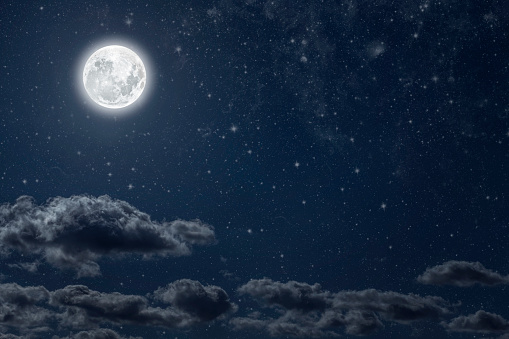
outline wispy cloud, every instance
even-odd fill
[[[476,284],[490,286],[509,283],[509,276],[503,276],[496,272],[488,269],[478,262],[456,261],[448,261],[443,264],[428,268],[424,273],[417,278],[418,281],[424,284],[435,285],[451,285],[461,287],[468,287]]]

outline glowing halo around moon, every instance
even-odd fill
[[[140,110],[147,102],[154,84],[149,56],[138,46],[129,41],[117,37],[91,44],[86,48],[75,66],[75,73],[76,89],[81,98],[86,110],[117,118]]]

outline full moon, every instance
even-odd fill
[[[101,106],[111,109],[120,109],[130,105],[136,101],[141,95],[146,85],[146,69],[140,57],[130,49],[119,45],[111,45],[99,49],[88,58],[83,71],[83,81],[85,89],[92,100]]]

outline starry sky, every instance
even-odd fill
[[[509,338],[508,196],[509,138],[509,2],[501,0],[341,0],[97,1],[57,1],[3,1],[0,7],[0,328],[0,338],[192,338],[392,338]],[[147,66],[147,90],[128,113],[102,111],[83,93],[83,62],[92,52],[108,44],[121,44],[138,52]]]

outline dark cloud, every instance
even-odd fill
[[[12,264],[8,264],[9,267],[13,268],[17,268],[28,271],[28,272],[35,273],[38,271],[38,267],[40,264],[39,260],[34,262],[29,262]]]
[[[179,280],[159,289],[154,292],[154,299],[171,304],[180,310],[192,315],[201,321],[210,321],[228,313],[236,310],[236,306],[230,302],[228,294],[222,289],[216,286],[203,286],[200,282],[187,279]]]
[[[473,314],[466,316],[462,316],[452,319],[449,323],[443,322],[442,324],[447,330],[455,332],[489,333],[493,334],[507,332],[509,331],[509,321],[499,315],[481,310]]]
[[[332,337],[336,337],[340,335],[334,331],[326,330],[317,324],[316,316],[309,313],[305,313],[292,311],[287,311],[280,317],[275,319],[271,318],[257,319],[258,314],[256,313],[251,315],[251,317],[241,317],[233,318],[230,323],[235,331],[246,330],[266,331],[271,337],[286,337],[309,338]]]
[[[354,335],[370,335],[382,328],[383,328],[383,325],[374,312],[354,310],[348,312],[344,314],[335,310],[328,310],[320,317],[319,326],[327,328],[332,327],[340,327],[345,326],[345,332]]]
[[[191,221],[177,220],[170,222],[162,222],[152,221],[149,215],[140,211],[126,202],[105,196],[96,197],[81,195],[68,198],[57,197],[49,200],[46,204],[39,206],[35,204],[33,198],[26,196],[20,196],[14,205],[6,204],[0,206],[0,252],[6,254],[13,249],[25,253],[42,255],[47,262],[59,268],[75,269],[79,276],[96,276],[100,274],[100,268],[96,261],[103,255],[120,256],[128,254],[139,254],[147,258],[153,255],[168,256],[180,256],[190,254],[192,244],[202,245],[215,243],[214,229],[198,220]]]
[[[64,337],[57,337],[55,336],[51,339],[143,339],[140,337],[125,337],[120,335],[116,332],[112,330],[108,329],[92,329],[94,330],[84,331]]]
[[[481,263],[477,262],[455,261],[448,261],[443,264],[435,266],[428,269],[416,279],[423,284],[440,285],[452,285],[462,287],[466,287],[478,284],[490,286],[509,283],[509,276],[503,276],[498,273],[485,268]]]
[[[14,304],[22,308],[33,306],[40,302],[49,299],[50,293],[45,288],[41,286],[37,286],[23,287],[15,283],[8,283],[0,285],[0,299],[2,302],[2,304]]]
[[[50,292],[41,286],[31,287],[22,287],[16,284],[0,284],[0,333],[12,332],[24,334],[28,337],[37,332],[52,332],[56,330],[47,326],[58,324],[59,329],[88,330],[92,329],[96,331],[81,332],[64,338],[122,338],[113,331],[97,329],[100,324],[155,326],[170,328],[181,328],[225,318],[229,314],[237,311],[237,306],[229,300],[228,294],[222,289],[216,286],[204,286],[199,282],[188,279],[176,281],[145,296],[116,293],[104,293],[92,290],[83,285],[72,285]]]
[[[21,330],[26,333],[35,332],[44,329],[47,323],[53,319],[53,312],[43,307],[48,301],[50,294],[45,288],[40,286],[34,287],[23,287],[15,283],[10,283],[6,284],[0,284],[0,329],[3,333],[8,331],[2,329],[16,328]]]
[[[406,323],[431,318],[437,318],[451,313],[448,308],[450,306],[444,299],[434,296],[429,296],[423,297],[413,294],[403,294],[395,292],[383,292],[372,289],[358,291],[342,291],[334,295],[333,308],[348,310],[362,310],[375,312],[379,314],[385,319],[402,323]]]
[[[171,307],[157,307],[149,306],[149,301],[146,297],[135,295],[126,295],[118,293],[103,293],[90,290],[87,286],[73,285],[52,293],[51,305],[64,307],[68,310],[62,317],[62,322],[66,324],[80,324],[84,327],[105,322],[120,324],[132,324],[162,326],[171,328],[188,326],[194,324],[212,321],[236,310],[236,305],[230,302],[227,293],[217,286],[203,286],[199,282],[190,280],[179,280],[155,291],[153,295],[155,300],[171,305]]]
[[[87,286],[79,285],[71,285],[53,292],[51,298],[51,304],[55,306],[62,306],[66,308],[72,308],[77,311],[81,311],[84,313],[73,312],[74,319],[76,313],[81,316],[86,315],[84,318],[90,324],[97,324],[106,321],[117,323],[146,323],[157,322],[157,320],[144,316],[143,312],[147,311],[148,307],[148,301],[145,297],[136,295],[125,295],[118,293],[103,293],[91,290]]]
[[[270,323],[270,321],[268,320],[262,320],[253,318],[245,317],[237,317],[230,320],[230,324],[232,325],[234,330],[248,330],[252,329],[260,331],[266,329]]]
[[[286,283],[276,282],[269,279],[260,279],[258,280],[252,280],[238,289],[239,294],[247,294],[256,299],[259,299],[269,305],[278,305],[288,309],[296,309],[304,311],[322,310],[326,308],[329,301],[329,294],[321,291],[321,286],[318,284],[311,285],[294,281],[290,281]]]
[[[269,334],[273,337],[286,337],[309,338],[332,337],[336,337],[340,336],[339,334],[331,331],[325,331],[315,327],[304,324],[298,323],[297,319],[289,321],[283,321],[280,319],[272,322],[267,325],[267,330]]]
[[[342,329],[348,334],[355,335],[369,335],[381,329],[383,325],[379,318],[400,323],[407,323],[432,318],[439,318],[449,314],[449,304],[442,298],[431,296],[422,297],[414,294],[404,294],[393,292],[383,292],[372,289],[357,291],[342,291],[335,293],[323,291],[318,284],[313,285],[292,281],[283,283],[266,279],[252,280],[238,289],[239,294],[248,295],[261,302],[264,307],[277,309],[282,315],[277,318],[264,317],[257,313],[247,317],[234,318],[230,322],[234,329],[239,330],[249,329],[264,330],[271,336],[283,336],[307,338],[312,337],[328,337],[339,336],[337,330]]]
[[[382,328],[383,328],[383,325],[376,315],[372,312],[358,311],[350,311],[345,315],[345,319],[346,333],[354,335],[368,335],[372,334]]]

